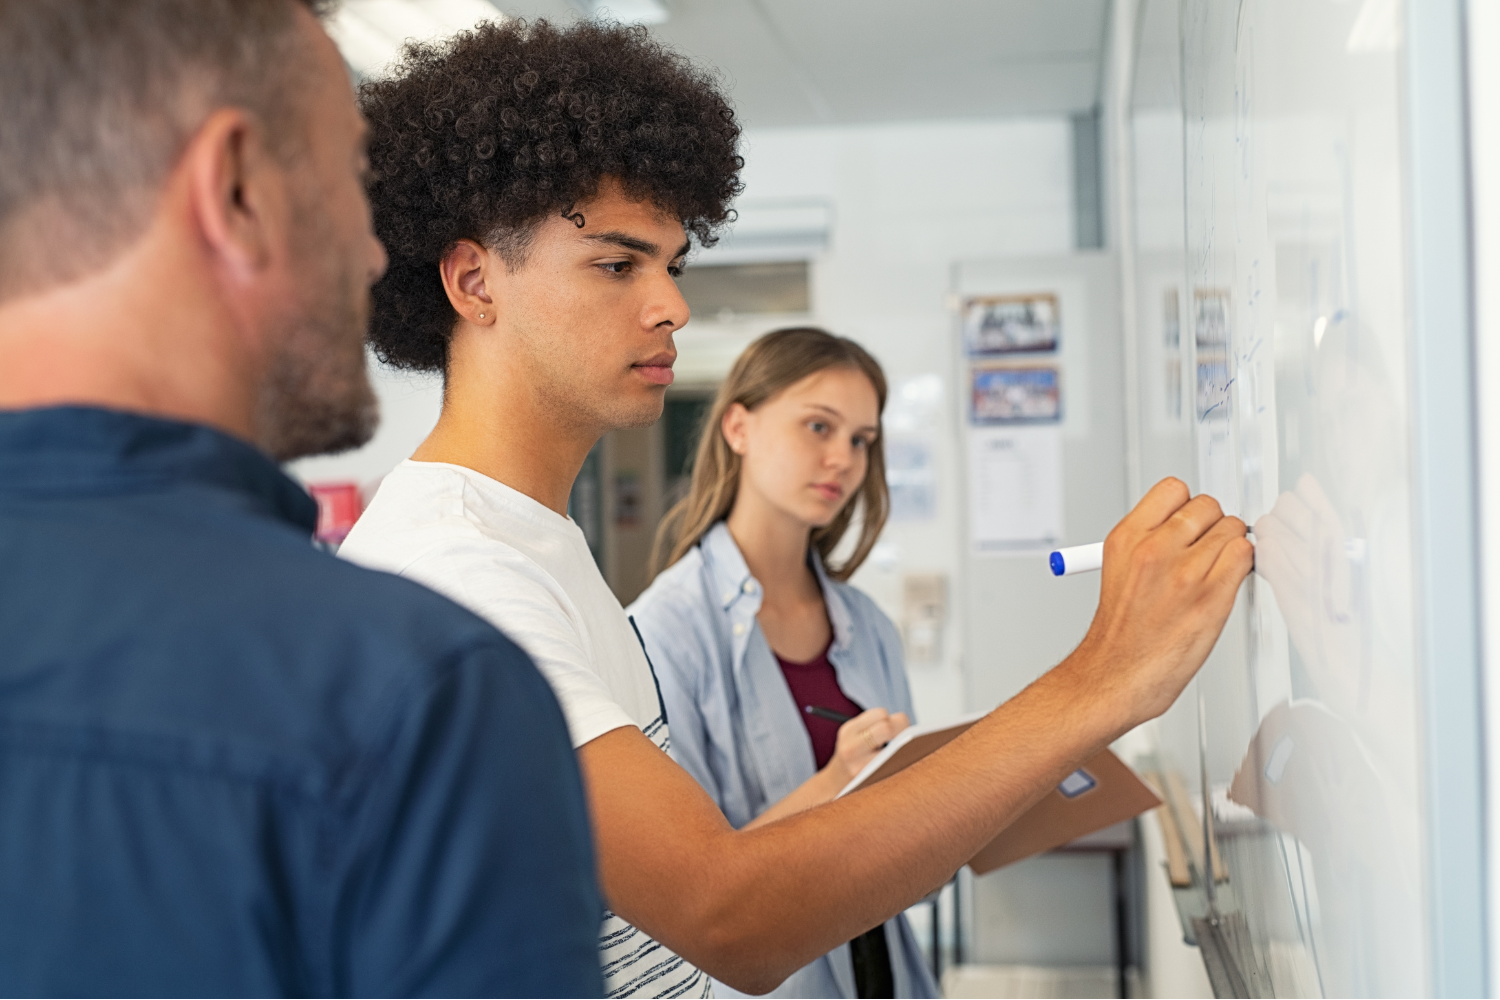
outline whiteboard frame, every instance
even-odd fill
[[[1434,996],[1481,996],[1487,993],[1482,706],[1476,463],[1475,356],[1472,300],[1464,0],[1409,0],[1405,5],[1405,84],[1410,230],[1412,451],[1422,697],[1431,981]]]

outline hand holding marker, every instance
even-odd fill
[[[1053,551],[1049,558],[1051,570],[1056,577],[1101,570],[1103,562],[1104,542],[1069,547]],[[1365,549],[1364,540],[1351,538],[1344,541],[1345,556],[1350,560],[1357,563],[1363,560]],[[1253,533],[1247,533],[1246,537],[1254,546],[1257,540]]]

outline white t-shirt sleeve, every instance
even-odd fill
[[[465,542],[444,546],[423,555],[403,570],[403,575],[432,588],[486,619],[527,653],[550,684],[565,715],[575,749],[612,730],[626,726],[637,726],[591,666],[591,657],[577,619],[578,612],[553,579],[523,555],[506,546]]]

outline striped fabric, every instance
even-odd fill
[[[706,998],[714,996],[710,977],[611,911],[606,910],[600,934],[599,945],[606,997]],[[659,715],[642,732],[664,751],[670,750],[670,735],[664,715]]]

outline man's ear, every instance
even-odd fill
[[[486,281],[488,269],[501,265],[496,255],[473,240],[461,239],[440,261],[439,266],[442,282],[450,304],[461,317],[473,325],[488,326],[495,322],[494,302]]]
[[[721,432],[731,451],[738,455],[744,456],[747,445],[749,410],[741,403],[735,402],[727,408],[721,421]]]
[[[290,222],[285,170],[266,147],[266,136],[259,122],[241,109],[221,108],[212,113],[191,140],[181,160],[187,176],[192,208],[205,243],[232,273],[246,279],[269,266]]]

